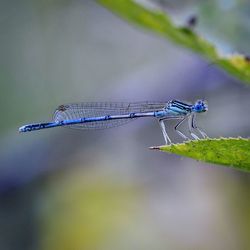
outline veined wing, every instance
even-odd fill
[[[123,115],[133,113],[139,113],[152,112],[156,111],[161,110],[167,105],[163,102],[133,102],[129,103],[121,102],[87,102],[85,103],[75,103],[60,105],[56,110],[53,117],[55,122],[66,120],[73,120],[81,118],[98,117],[110,115]],[[99,121],[84,123],[66,126],[75,129],[100,129],[109,128],[122,125],[127,123],[138,118],[129,118],[127,119],[120,119]]]

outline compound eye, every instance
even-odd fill
[[[196,110],[199,111],[203,108],[202,107],[199,103],[197,106],[196,104]]]

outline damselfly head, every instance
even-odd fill
[[[206,112],[208,110],[208,106],[206,102],[207,101],[201,100],[197,100],[193,106],[192,107],[192,111],[198,113]]]

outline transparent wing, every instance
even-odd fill
[[[138,102],[130,103],[108,102],[88,102],[84,103],[76,103],[61,105],[57,108],[54,114],[53,118],[56,122],[64,120],[73,120],[81,118],[96,117],[111,115],[121,115],[133,113],[144,112],[150,112],[154,111],[161,110],[166,106],[166,103],[160,102]],[[75,129],[101,129],[114,127],[122,125],[138,118],[130,118],[128,119],[124,119],[108,120],[95,122],[91,122],[66,126]]]

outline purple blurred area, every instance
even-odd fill
[[[0,102],[2,109],[2,121],[0,125],[0,249],[16,250],[23,249],[103,249],[250,249],[250,174],[232,169],[199,162],[178,156],[150,151],[148,146],[164,144],[163,138],[157,121],[150,119],[140,119],[121,127],[96,131],[78,131],[61,128],[22,134],[18,134],[18,127],[31,122],[50,121],[56,107],[64,103],[87,101],[165,101],[176,99],[192,102],[200,98],[207,99],[210,111],[198,117],[198,123],[210,137],[250,137],[249,121],[250,89],[220,69],[187,50],[176,46],[168,41],[126,23],[93,1],[37,1],[12,1],[2,0],[0,10]],[[226,52],[240,51],[249,55],[250,19],[247,11],[250,7],[249,1],[222,0],[202,1],[145,1],[139,1],[148,6],[154,6],[168,12],[176,23],[184,24],[192,14],[198,16],[197,23],[194,29]],[[182,140],[173,132],[174,122],[169,122],[170,137],[178,143]]]

